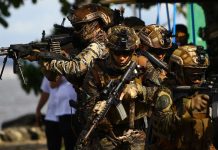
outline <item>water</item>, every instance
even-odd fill
[[[13,74],[12,67],[8,67],[6,68],[2,78],[4,80],[0,80],[0,126],[5,121],[7,121],[28,113],[34,113],[35,111],[35,109],[39,99],[39,94],[37,97],[34,93],[26,94],[23,90],[20,85],[20,82],[16,75]],[[1,70],[1,65],[0,68]],[[44,113],[44,108],[43,111]]]

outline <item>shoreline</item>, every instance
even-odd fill
[[[45,139],[41,139],[39,140],[35,140],[20,142],[7,142],[1,143],[0,141],[0,150],[47,150],[46,141]]]

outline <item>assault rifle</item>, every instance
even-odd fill
[[[106,100],[106,105],[99,115],[96,116],[92,121],[91,125],[88,129],[88,130],[83,131],[85,132],[84,134],[79,140],[81,148],[87,144],[89,137],[93,132],[97,126],[100,120],[104,118],[111,107],[113,105],[115,105],[119,113],[122,120],[124,120],[127,116],[122,104],[120,100],[119,101],[119,97],[124,88],[126,84],[135,78],[138,74],[137,69],[136,71],[137,66],[135,62],[133,60],[125,73],[121,79],[115,80],[111,80],[101,94],[103,94],[103,98],[104,96]]]
[[[20,57],[21,59],[25,59],[26,56],[33,56],[36,60],[40,59],[47,60],[57,59],[66,60],[70,60],[60,54],[61,50],[61,46],[65,45],[68,43],[73,42],[71,41],[75,38],[74,37],[69,35],[69,34],[56,35],[48,37],[45,37],[45,31],[43,31],[42,35],[41,42],[33,42],[26,44],[15,44],[11,45],[8,47],[0,48],[0,56],[5,56],[4,60],[3,61],[3,66],[0,75],[0,80],[1,78],[8,58],[12,58],[13,60],[13,69],[14,73],[17,73],[17,69],[18,69],[24,82],[25,85],[26,83],[26,82],[23,75],[20,62],[19,61]]]
[[[200,93],[209,95],[211,100],[212,108],[212,118],[217,118],[218,116],[218,75],[211,75],[204,83],[199,86],[177,86],[173,88],[173,92],[178,93],[187,93],[191,92],[191,93],[195,92],[199,92]]]

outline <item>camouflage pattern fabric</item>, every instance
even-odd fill
[[[92,43],[80,53],[73,59],[71,61],[57,60],[53,60],[50,62],[45,62],[44,64],[44,68],[45,66],[46,70],[50,70],[55,72],[55,71],[63,75],[74,75],[79,76],[84,75],[87,71],[88,69],[96,58],[102,58],[107,52],[105,51],[105,47],[104,43]]]
[[[114,20],[118,18],[114,18],[114,11],[112,9],[105,7],[102,6],[97,4],[91,3],[93,4],[90,4],[84,5],[78,8],[73,9],[67,18],[71,23],[74,26],[78,25],[78,24],[90,22],[94,20],[101,19],[105,26],[110,26],[114,24]]]
[[[144,74],[143,83],[143,85],[150,86],[148,87],[153,86],[160,86],[163,81],[165,80],[167,72],[162,69],[158,68],[154,68],[154,67],[149,61],[147,64],[147,68]],[[163,74],[163,75],[160,74],[164,73]]]
[[[111,65],[110,56],[108,56],[108,57],[102,60],[96,60],[94,65],[92,69],[88,72],[86,76],[83,84],[84,96],[83,102],[84,114],[86,117],[88,123],[93,117],[93,109],[95,105],[98,101],[102,100],[100,96],[101,91],[107,84],[110,80],[111,79],[116,79],[120,78],[125,71],[123,67],[120,71],[116,66],[115,68],[113,62]],[[143,93],[142,95],[137,98],[139,98],[136,102],[136,106],[135,119],[142,119],[147,114],[146,109],[147,111],[147,100],[152,102],[152,97],[154,94],[155,88],[149,88],[143,87]],[[122,129],[122,131],[120,127],[116,128],[117,125],[124,124],[128,124],[128,118],[122,121],[119,119],[119,115],[116,113],[115,108],[112,107],[109,111],[107,117],[107,118],[116,130],[120,130],[115,132],[116,136],[125,139],[125,136],[123,131],[127,131],[129,127],[128,125]],[[143,140],[138,140],[141,141],[141,149],[144,149],[145,143],[145,136],[144,132],[141,127],[140,133],[140,134],[143,138]],[[134,142],[133,143],[129,142],[128,141],[127,139],[134,139],[135,135],[131,134],[133,137],[126,138],[126,143],[125,140],[122,141],[128,145],[127,143],[129,143],[130,147]],[[123,102],[124,107],[128,113],[128,111],[129,105],[127,100],[127,102]],[[114,149],[118,148],[119,149],[123,149],[117,147],[122,146],[118,144]],[[138,148],[131,148],[132,149],[139,149],[139,147],[135,146]],[[144,136],[143,136],[142,136],[141,132],[143,132]],[[104,136],[108,136],[106,133]]]
[[[152,149],[156,149],[160,148],[166,150],[176,149],[181,150],[213,150],[215,149],[212,143],[212,127],[211,120],[207,117],[199,113],[194,113],[190,114],[185,108],[186,103],[191,100],[187,96],[183,98],[176,99],[177,104],[172,105],[172,101],[167,103],[166,96],[161,102],[157,100],[155,106],[156,106],[152,114],[151,121],[151,135],[149,138],[150,141],[149,146]],[[161,96],[164,97],[169,94],[165,94]],[[162,99],[160,97],[157,96],[158,99]],[[186,95],[188,94],[184,93]]]
[[[165,48],[166,49],[170,48],[172,45],[172,38],[171,38],[169,33],[167,29],[162,26],[154,24],[152,24],[144,27],[140,30],[138,34],[140,39],[142,43],[143,44],[153,48],[159,48],[163,50],[163,52]]]
[[[157,94],[155,98],[155,105],[151,120],[151,127],[150,125],[151,134],[149,137],[149,143],[150,149],[154,149],[179,150],[214,150],[215,148],[212,143],[213,133],[211,120],[209,116],[208,110],[209,106],[205,104],[204,109],[196,111],[194,108],[194,104],[193,97],[200,95],[196,93],[190,92],[183,92],[175,93],[171,96],[167,96],[170,91],[162,89],[166,93],[162,95]],[[171,79],[161,84],[169,87],[179,85],[191,85],[194,83],[184,82],[189,76],[184,76],[183,72],[185,68],[190,68],[190,72],[196,69],[204,69],[208,67],[208,57],[203,57],[203,51],[200,51],[200,58],[199,58],[196,46],[189,45],[180,47],[174,51],[170,59],[170,70],[176,73],[177,79]],[[190,76],[196,74],[194,71]],[[204,71],[198,75],[203,75]],[[176,63],[176,67],[172,68]],[[200,101],[200,99],[197,100]]]
[[[140,40],[136,33],[135,33],[134,29],[126,27],[127,26],[118,25],[113,27],[108,30],[108,38],[107,47],[112,50],[115,51],[132,51],[139,47],[140,41]],[[127,41],[126,44],[123,44],[119,41],[123,39],[121,38],[126,38]]]
[[[178,47],[179,48],[175,50],[172,55],[170,59],[170,61],[174,61],[175,62],[181,66],[187,67],[198,68],[198,67],[201,68],[207,68],[209,64],[209,60],[208,55],[205,55],[205,61],[203,63],[199,63],[199,59],[197,53],[196,54],[197,47],[193,45],[186,45],[182,46]]]

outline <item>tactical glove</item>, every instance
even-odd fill
[[[192,96],[190,100],[186,103],[186,108],[191,111],[197,110],[200,111],[205,110],[208,106],[209,96],[206,94],[196,94]]]
[[[29,54],[24,57],[23,58],[30,61],[36,61],[40,59],[37,57],[37,53],[40,53],[40,50],[34,49],[29,53]]]
[[[142,86],[141,84],[135,83],[129,83],[131,84],[127,84],[123,92],[121,93],[120,100],[130,100],[135,99],[139,96],[137,95],[141,95],[143,93]]]

